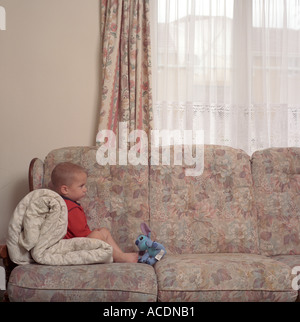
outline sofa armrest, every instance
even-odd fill
[[[10,275],[12,271],[17,265],[11,261],[11,260],[8,253],[7,245],[0,245],[0,257],[3,261],[4,266],[5,270],[6,280],[6,285],[7,285]],[[8,297],[7,292],[5,292],[3,301],[5,302],[9,301]]]
[[[44,176],[44,163],[39,158],[35,158],[30,162],[28,176],[29,183],[29,187],[30,191],[43,188]]]

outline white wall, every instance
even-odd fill
[[[0,243],[5,242],[9,219],[18,202],[28,193],[28,167],[32,158],[37,157],[44,159],[48,152],[53,149],[65,146],[80,145],[94,145],[97,128],[99,99],[100,73],[100,0],[0,0],[0,6],[4,7],[6,12],[6,31],[0,31],[0,216]]]

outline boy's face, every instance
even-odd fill
[[[67,185],[66,193],[64,193],[65,196],[75,201],[77,201],[83,197],[84,197],[87,191],[86,185],[87,177],[86,173],[85,172],[81,172],[76,174],[75,174],[73,182],[68,187]]]

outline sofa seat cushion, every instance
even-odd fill
[[[16,267],[11,274],[8,286],[8,290],[10,301],[63,301],[102,302],[112,301],[116,302],[125,301],[133,302],[138,301],[157,301],[157,285],[155,273],[153,267],[148,265],[124,263],[113,263],[111,264],[79,265],[77,266],[50,266],[34,264],[25,265]]]
[[[299,279],[300,273],[300,255],[280,255],[276,256],[272,256],[273,259],[283,263],[289,266],[293,271],[292,270],[293,278],[293,286],[297,291],[298,289],[299,297],[300,300],[300,281],[299,283],[300,277]]]
[[[298,266],[300,267],[300,255],[278,255],[276,256],[271,256],[272,259],[279,261],[287,265],[291,268]]]
[[[267,301],[295,301],[297,297],[297,292],[292,289],[292,276],[290,267],[284,264],[264,256],[253,254],[218,254],[196,254],[166,255],[163,260],[159,261],[155,267],[158,283],[158,300],[163,301]]]

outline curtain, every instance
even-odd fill
[[[102,54],[102,74],[103,80],[101,94],[101,102],[99,124],[99,130],[111,130],[118,135],[119,122],[126,122],[128,131],[139,130],[144,130],[147,134],[152,127],[152,103],[151,80],[151,57],[150,36],[149,13],[149,0],[102,0],[101,5],[101,32]]]
[[[300,0],[152,0],[151,5],[153,79],[154,129],[204,130],[204,143],[226,145],[242,149],[251,154],[256,150],[276,146],[300,146]]]

